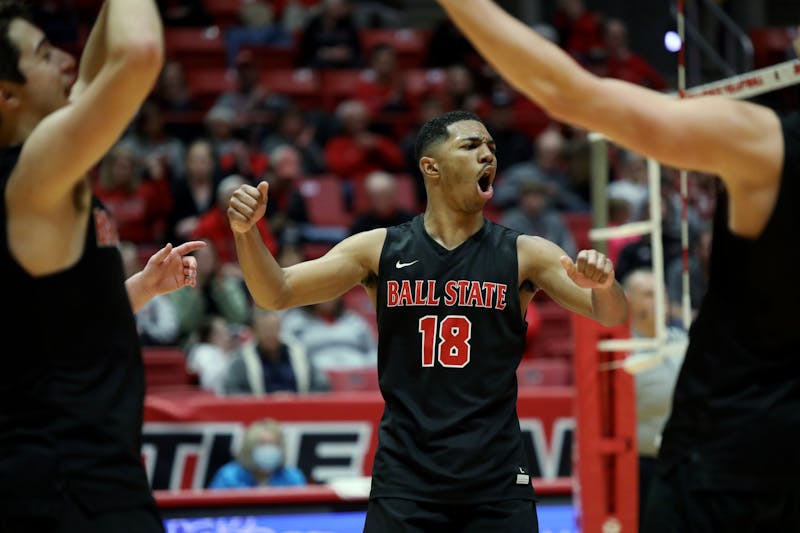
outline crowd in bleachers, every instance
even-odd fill
[[[363,293],[353,290],[336,301],[280,314],[256,311],[240,274],[225,211],[229,196],[240,183],[270,182],[268,215],[258,229],[267,245],[283,266],[319,256],[350,233],[402,222],[425,210],[425,190],[413,154],[414,134],[425,120],[448,110],[468,109],[482,116],[497,142],[500,172],[486,216],[510,227],[555,241],[570,254],[589,246],[591,191],[587,133],[555,122],[496,75],[445,18],[429,29],[406,25],[401,11],[384,3],[340,0],[174,0],[162,2],[168,59],[150,100],[92,177],[96,192],[115,215],[132,269],[164,243],[203,238],[210,244],[198,255],[198,284],[153,301],[138,317],[152,388],[169,383],[168,370],[180,362],[177,382],[221,394],[291,392],[374,387],[376,329],[374,311]],[[566,0],[542,30],[597,75],[616,77],[661,90],[668,88],[666,78],[628,47],[625,23],[588,9],[581,0]],[[529,343],[525,361],[545,361],[520,373],[522,383],[569,383],[568,368],[572,352],[569,313],[539,295],[528,309]],[[611,146],[609,198],[613,225],[647,217],[647,187],[642,158]],[[44,2],[39,17],[58,44],[77,51],[98,1]],[[674,170],[666,169],[662,192],[667,269],[673,284],[679,282],[681,204]],[[690,213],[693,242],[708,245],[702,236],[713,208],[715,181],[712,176],[693,176]],[[648,239],[610,243],[618,278],[650,262]],[[705,269],[702,252],[693,263],[693,281],[702,292]],[[354,371],[348,379],[335,373],[345,368]]]

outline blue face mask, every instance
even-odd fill
[[[264,472],[273,472],[283,465],[283,456],[281,447],[275,444],[263,444],[254,448],[253,453],[253,459],[256,465]]]

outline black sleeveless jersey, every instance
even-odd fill
[[[683,460],[691,461],[702,486],[715,488],[795,486],[800,472],[800,317],[796,308],[800,299],[800,286],[796,279],[800,256],[798,237],[800,228],[800,113],[782,118],[785,156],[779,195],[771,217],[761,235],[755,239],[742,238],[729,231],[727,195],[720,193],[714,220],[709,287],[698,315],[690,330],[690,343],[676,386],[671,417],[666,425],[660,455],[662,472]]]
[[[403,497],[421,501],[452,503],[472,503],[534,497],[516,409],[517,390],[516,371],[524,348],[526,325],[520,309],[517,248],[518,233],[485,220],[481,229],[454,250],[447,250],[427,235],[421,214],[408,223],[388,228],[379,264],[377,300],[379,384],[386,405],[379,429],[379,442],[373,465],[371,497]]]
[[[66,491],[91,510],[129,507],[153,503],[141,459],[141,438],[144,390],[144,373],[135,320],[126,291],[117,235],[109,214],[94,198],[83,253],[77,263],[62,271],[42,277],[31,277],[12,256],[7,238],[8,223],[5,196],[6,183],[19,156],[19,147],[0,150],[0,183],[4,201],[0,202],[0,275],[6,318],[2,320],[3,370],[0,374],[0,512],[52,513]]]

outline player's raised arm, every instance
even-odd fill
[[[706,97],[681,100],[623,81],[596,77],[576,63],[567,53],[504,11],[491,0],[438,0],[453,21],[493,67],[516,88],[539,104],[555,119],[604,134],[615,142],[671,166],[720,175],[729,187],[755,188],[774,185],[779,178],[783,160],[783,146],[779,119],[770,109],[749,103],[720,97]]]
[[[386,229],[379,229],[354,235],[340,242],[321,258],[301,263],[284,269],[277,262],[264,244],[255,225],[264,215],[266,209],[268,186],[267,182],[261,182],[257,188],[245,184],[235,191],[231,198],[228,216],[235,238],[238,259],[247,285],[256,304],[264,309],[280,309],[305,305],[326,301],[345,292],[356,285],[374,277],[377,273],[380,252],[386,235]]]
[[[518,239],[518,249],[521,279],[527,279],[543,290],[560,305],[565,308],[591,318],[604,325],[611,326],[623,323],[628,320],[628,303],[624,292],[615,279],[613,263],[605,255],[595,250],[583,250],[579,252],[576,261],[568,257],[561,248],[549,241],[538,237],[523,236]]]
[[[8,189],[8,194],[26,198],[30,203],[44,209],[72,194],[72,189],[120,137],[153,87],[163,63],[163,30],[157,7],[153,0],[107,0],[98,17],[89,42],[89,56],[80,71],[84,85],[68,105],[66,99],[71,79],[75,76],[73,59],[66,53],[52,46],[41,31],[25,21],[15,20],[10,31],[11,38],[19,41],[22,71],[29,78],[27,83],[52,83],[52,99],[63,98],[64,102],[57,111],[49,113],[31,132],[27,139]],[[47,70],[51,79],[35,78],[41,70]]]

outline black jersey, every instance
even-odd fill
[[[66,491],[92,511],[153,503],[141,459],[141,437],[144,390],[144,373],[134,316],[126,291],[117,234],[109,214],[94,198],[83,253],[77,263],[59,272],[41,277],[32,277],[13,259],[7,238],[7,207],[4,199],[0,204],[0,275],[6,318],[0,321],[4,346],[0,376],[0,512],[51,513]],[[19,156],[19,147],[0,151],[0,190],[5,191],[7,180]]]
[[[408,223],[388,228],[379,264],[377,300],[379,384],[386,405],[379,429],[379,442],[373,466],[371,497],[397,497],[436,502],[467,503],[534,497],[516,409],[517,391],[516,370],[524,350],[526,325],[520,308],[517,249],[518,233],[486,220],[481,229],[454,250],[447,250],[427,235],[421,214]]]
[[[698,315],[690,330],[690,343],[676,386],[671,417],[666,425],[660,457],[662,471],[683,460],[691,461],[701,484],[710,488],[753,487],[772,488],[787,484],[796,485],[800,468],[800,319],[796,306],[800,300],[800,285],[796,280],[800,256],[798,234],[800,227],[800,113],[781,119],[786,153],[778,198],[771,217],[761,235],[753,239],[739,237],[729,230],[727,196],[722,192],[719,197],[714,222],[709,287]]]

